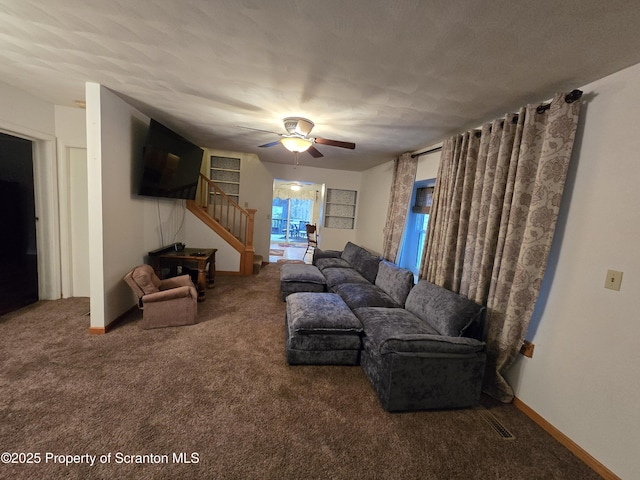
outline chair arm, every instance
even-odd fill
[[[187,297],[197,298],[197,292],[194,286],[181,286],[179,287],[152,293],[143,296],[142,299],[143,304],[161,302],[169,300]]]
[[[190,275],[186,274],[180,276],[172,277],[162,280],[160,284],[160,290],[163,291],[165,290],[183,286],[195,286],[192,281]]]
[[[441,335],[425,334],[410,334],[404,335],[400,334],[383,340],[379,347],[380,353],[412,353],[457,354],[465,355],[466,354],[483,352],[485,348],[485,343],[468,337],[454,337]]]

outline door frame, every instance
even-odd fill
[[[61,272],[58,197],[58,171],[56,159],[56,140],[55,136],[8,122],[0,119],[0,129],[3,133],[28,140],[33,141],[34,196],[36,213],[36,236],[39,298],[52,300],[61,298]]]

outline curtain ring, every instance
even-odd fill
[[[536,110],[538,114],[542,114],[543,113],[550,108],[550,104],[544,104],[546,105],[542,105],[538,106]]]
[[[581,97],[583,93],[581,90],[575,89],[565,96],[565,99],[566,103],[572,103],[581,98]]]

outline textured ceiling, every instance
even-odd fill
[[[640,9],[636,0],[527,1],[427,0],[233,0],[165,0],[145,1],[115,0],[0,0],[0,80],[56,104],[73,106],[75,100],[84,98],[84,82],[98,82],[113,90],[142,111],[202,146],[218,149],[257,153],[264,162],[293,163],[293,156],[280,145],[266,149],[256,147],[279,137],[238,127],[242,126],[284,133],[283,117],[298,115],[314,120],[316,136],[357,143],[354,151],[323,145],[316,146],[325,156],[317,159],[303,153],[299,164],[358,171],[389,160],[403,152],[415,150],[527,104],[547,100],[557,91],[574,89],[640,61]]]

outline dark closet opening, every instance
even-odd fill
[[[38,300],[38,288],[36,226],[33,169],[33,146],[31,141],[0,133],[0,273],[0,316]]]

